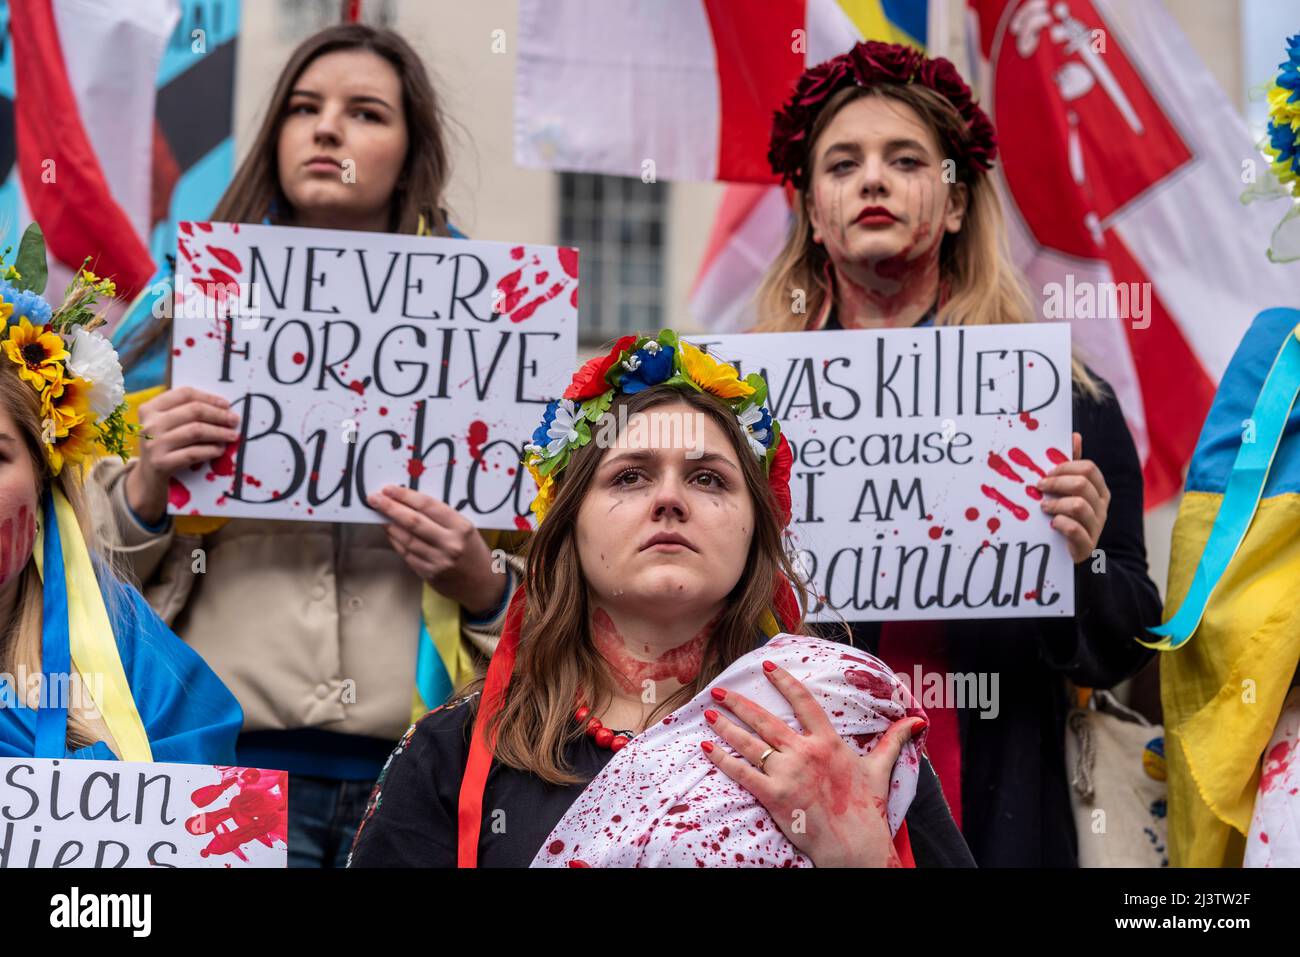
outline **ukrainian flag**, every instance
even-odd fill
[[[1254,320],[1225,373],[1194,452],[1173,536],[1166,609],[1176,609],[1156,633],[1162,637],[1161,682],[1166,733],[1170,860],[1174,866],[1240,866],[1259,781],[1261,756],[1274,730],[1300,658],[1300,409],[1295,402],[1300,386],[1300,310],[1279,308],[1263,311]]]

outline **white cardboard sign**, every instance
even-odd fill
[[[288,773],[283,771],[220,766],[88,760],[0,758],[0,868],[287,867]]]
[[[759,370],[769,383],[769,406],[795,452],[791,478],[793,514],[787,541],[810,585],[812,620],[896,620],[1062,616],[1074,614],[1074,573],[1067,545],[1041,508],[1036,482],[1072,451],[1070,332],[1068,324],[1038,324],[688,337],[717,356],[740,365],[742,375]]]
[[[528,505],[536,489],[518,461],[550,398],[561,392],[576,366],[578,260],[577,249],[359,232],[216,223],[181,223],[178,245],[172,367],[172,386],[188,385],[228,398],[241,418],[241,438],[216,460],[194,468],[171,483],[171,514],[377,523],[383,519],[366,504],[366,495],[389,483],[406,485],[452,504],[481,528],[527,528]]]

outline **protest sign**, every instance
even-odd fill
[[[0,759],[0,868],[269,867],[287,867],[288,772],[223,766],[84,760],[5,758]]]
[[[688,337],[718,357],[764,375],[769,385],[769,406],[795,453],[791,479],[793,514],[787,542],[810,586],[812,620],[896,620],[1073,615],[1074,570],[1064,537],[1051,528],[1035,483],[1071,453],[1071,362],[1068,324],[1038,324]]]
[[[171,382],[224,396],[241,417],[240,437],[219,459],[184,472],[171,484],[171,514],[356,522],[382,522],[365,497],[388,483],[404,485],[446,501],[483,528],[528,528],[526,516],[535,487],[519,463],[524,442],[550,399],[564,388],[576,363],[578,260],[576,249],[346,231],[213,223],[182,223],[178,245]]]

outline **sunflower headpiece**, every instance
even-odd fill
[[[54,306],[42,296],[48,277],[43,236],[38,225],[32,224],[24,233],[14,262],[7,266],[0,255],[0,330],[4,356],[38,395],[46,455],[53,474],[58,475],[67,464],[80,465],[106,452],[126,458],[129,439],[139,428],[126,422],[125,387],[120,361],[109,340],[95,330],[106,322],[94,307],[99,300],[115,295],[114,283],[89,271],[84,263],[73,278],[60,305]]]
[[[551,402],[525,450],[524,463],[540,489],[530,506],[540,526],[555,496],[555,476],[566,467],[573,452],[592,441],[592,428],[607,413],[617,393],[631,394],[662,384],[710,394],[732,409],[751,450],[762,462],[785,523],[790,519],[789,478],[793,455],[767,405],[767,383],[755,372],[741,379],[735,367],[718,360],[666,329],[656,336],[630,335],[619,339],[608,354],[590,360],[580,368],[560,399]]]

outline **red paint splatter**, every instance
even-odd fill
[[[31,556],[36,534],[36,526],[34,514],[24,504],[13,517],[5,519],[0,525],[0,583],[5,582],[24,567]]]
[[[1000,519],[993,517],[987,521],[987,527],[991,533],[995,533],[1000,527]]]
[[[987,463],[989,467],[999,474],[1018,483],[1023,482],[1021,476],[1017,473],[996,453],[990,452],[987,459]]]
[[[480,459],[482,452],[481,446],[488,440],[488,426],[480,420],[476,420],[470,423],[467,442],[471,456]]]
[[[234,273],[238,273],[242,272],[242,266],[238,258],[231,252],[225,249],[208,245],[206,247],[207,251],[223,265]]]
[[[560,264],[567,276],[577,279],[578,273],[579,251],[574,247],[558,247],[557,252]]]
[[[236,440],[227,445],[223,452],[212,464],[212,471],[207,477],[210,482],[216,476],[232,476],[235,471],[235,459],[241,440]]]
[[[1009,458],[1018,465],[1029,469],[1038,474],[1040,478],[1046,478],[1046,473],[1036,465],[1030,457],[1021,448],[1015,447],[1008,452]]]
[[[419,458],[411,458],[407,464],[407,470],[409,475],[413,477],[419,477],[425,472],[425,464]]]
[[[511,258],[517,260],[522,259],[525,254],[525,250],[523,246],[514,247],[510,252]]]
[[[195,344],[195,340],[191,337],[186,337],[185,343],[187,347],[193,347]]]
[[[389,413],[387,407],[382,406],[377,410],[381,416],[385,416]]]
[[[557,839],[548,846],[548,853],[555,855],[561,853],[564,849],[565,845],[563,841]]]
[[[196,222],[194,225],[199,229],[205,232],[212,232],[213,228],[212,224],[208,222]]]
[[[169,478],[169,485],[168,498],[170,505],[177,509],[181,509],[190,501],[191,495],[186,486],[174,477]]]
[[[1051,462],[1056,465],[1062,464],[1070,460],[1068,456],[1056,449],[1049,447],[1046,451],[1046,455]]]
[[[1030,485],[1025,485],[1025,493],[1032,499],[1036,501],[1043,499],[1043,494],[1037,487]]]
[[[531,527],[527,519],[522,516],[514,516],[514,523],[516,528],[522,531],[530,531]]]
[[[893,694],[893,687],[889,679],[875,672],[849,669],[845,673],[845,678],[853,687],[879,698],[890,699]]]
[[[1010,511],[1019,520],[1023,521],[1028,519],[1029,515],[1028,511],[1023,507],[1010,501],[997,490],[987,485],[981,485],[981,492],[987,497]]]
[[[348,383],[348,388],[360,395],[364,395],[365,393],[366,383],[355,379]]]
[[[1021,412],[1019,416],[1020,421],[1025,425],[1027,429],[1031,431],[1036,430],[1039,426],[1039,422],[1027,411],[1025,412]]]
[[[679,803],[669,808],[665,813],[669,814],[682,813],[689,810],[689,804],[685,803]]]
[[[305,355],[301,352],[295,352],[292,356],[292,360],[295,364],[300,365],[304,364],[306,360]]]
[[[178,225],[181,232],[188,236],[193,235],[193,228],[191,222],[183,222]]]
[[[1271,789],[1279,779],[1285,776],[1294,755],[1295,742],[1284,742],[1277,743],[1265,756],[1259,791],[1265,792]]]
[[[185,823],[186,830],[193,835],[212,834],[212,840],[199,854],[204,857],[231,853],[244,862],[248,860],[242,850],[243,845],[255,840],[271,848],[277,840],[287,844],[288,772],[222,766],[218,766],[221,776],[221,783],[201,787],[192,792],[191,800],[196,807],[203,808],[216,801],[233,785],[238,789],[226,807],[205,811],[191,817]]]
[[[864,659],[848,654],[841,654],[841,660],[848,660],[870,666],[870,663]],[[807,661],[805,657],[804,661]]]
[[[1038,590],[1031,590],[1024,593],[1024,599],[1027,601],[1032,601],[1037,599],[1038,595]]]
[[[940,526],[934,526],[929,529],[929,537],[934,540],[938,540],[943,535],[943,528]]]
[[[973,507],[968,507],[965,512],[965,516],[967,520],[974,521],[979,518],[979,512],[977,508]]]

